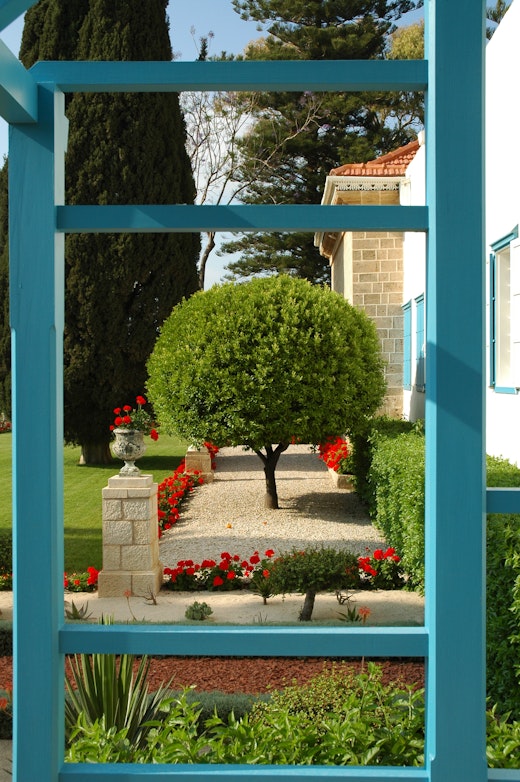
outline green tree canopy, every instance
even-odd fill
[[[418,118],[399,93],[366,95],[362,93],[321,94],[307,93],[263,93],[254,109],[252,126],[241,142],[242,165],[237,178],[248,186],[240,197],[244,203],[277,203],[314,204],[320,202],[326,178],[330,170],[346,163],[366,161],[409,142],[416,133],[416,119],[422,120],[422,107]],[[394,20],[417,5],[416,0],[357,0],[233,0],[233,7],[246,19],[255,19],[264,25],[267,36],[246,48],[245,57],[252,60],[309,59],[367,59],[384,57]],[[314,246],[312,233],[294,233],[249,234],[225,244],[222,252],[240,253],[240,258],[227,266],[234,277],[246,277],[257,274],[284,272],[306,278],[314,282],[328,282],[330,274],[328,263]]]
[[[162,426],[197,445],[208,439],[219,445],[245,445],[255,451],[264,463],[268,507],[278,507],[274,474],[278,458],[294,438],[305,443],[316,443],[328,436],[354,431],[363,426],[382,401],[385,388],[379,343],[373,323],[338,294],[300,279],[283,275],[276,277],[258,278],[246,283],[221,285],[199,293],[176,307],[164,325],[149,362],[148,394]]]
[[[66,238],[66,306],[64,351],[65,433],[67,441],[81,443],[84,462],[108,461],[109,426],[113,407],[131,402],[143,389],[146,378],[146,362],[157,337],[158,329],[175,304],[198,288],[196,265],[201,240],[197,234],[140,234],[112,235],[80,234]],[[143,204],[194,203],[195,190],[190,163],[185,150],[185,129],[177,94],[77,94],[70,96],[66,105],[70,124],[66,169],[66,199],[69,204]],[[141,0],[40,0],[26,15],[20,56],[25,66],[29,67],[38,59],[113,60],[171,60],[172,56],[166,12],[167,0],[147,0],[145,10]]]

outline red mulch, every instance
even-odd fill
[[[181,689],[185,686],[195,685],[198,691],[209,691],[216,690],[227,693],[239,692],[249,694],[265,693],[273,689],[281,689],[293,683],[304,684],[315,675],[333,665],[332,661],[322,659],[270,658],[166,657],[168,658],[152,658],[148,681],[152,691],[162,683],[166,683],[173,677],[172,685],[173,689]],[[382,661],[384,683],[398,682],[416,687],[424,687],[424,666],[422,661],[396,660]],[[12,657],[0,657],[0,690],[12,686]],[[358,660],[344,662],[350,671],[359,672],[362,663]]]

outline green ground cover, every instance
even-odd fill
[[[107,484],[108,478],[117,474],[122,463],[116,459],[112,464],[100,466],[79,466],[80,448],[75,446],[64,446],[64,504],[65,526],[65,568],[66,572],[77,571],[85,571],[89,565],[100,569],[102,564],[101,509],[101,491]],[[186,443],[178,438],[161,435],[159,441],[147,443],[149,451],[138,461],[141,472],[153,474],[155,480],[159,482],[172,473],[179,464],[186,451]],[[0,434],[0,531],[12,529],[11,483],[12,479],[12,469],[11,456],[12,434]],[[35,498],[34,507],[37,514],[37,498]]]

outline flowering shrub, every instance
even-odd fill
[[[155,423],[153,417],[143,408],[147,403],[146,398],[137,395],[136,400],[137,408],[132,408],[129,404],[122,407],[116,407],[113,411],[115,415],[114,422],[110,427],[111,432],[118,428],[131,429],[140,431],[150,436],[152,440],[157,440],[159,436],[155,428]]]
[[[70,592],[92,592],[96,590],[97,586],[99,571],[95,568],[91,566],[87,568],[87,572],[64,574],[64,588]]]
[[[219,447],[208,441],[207,440],[204,444],[210,455],[211,461],[211,469],[214,470],[216,469],[216,455],[219,451]]]
[[[13,578],[12,573],[5,573],[0,575],[0,591],[11,591],[13,588]]]
[[[381,549],[377,549],[370,555],[363,557],[359,557],[358,562],[362,581],[368,588],[390,590],[403,588],[404,578],[400,563],[400,558],[396,553],[395,548],[389,547],[385,552]]]
[[[235,590],[256,584],[255,579],[259,576],[264,579],[268,578],[269,572],[265,566],[267,561],[275,555],[273,549],[268,549],[265,553],[266,560],[261,558],[257,550],[247,560],[236,554],[232,555],[228,552],[222,552],[218,561],[211,559],[204,559],[200,564],[189,560],[180,560],[175,568],[164,568],[165,581],[163,585],[166,589],[180,591],[204,590],[219,591]]]
[[[12,429],[11,422],[10,422],[6,420],[0,420],[0,434],[3,433],[11,432]]]
[[[349,461],[351,454],[348,442],[345,438],[338,436],[333,437],[329,437],[323,442],[318,445],[318,450],[320,458],[324,461],[327,466],[340,474],[346,474],[351,473]]]
[[[182,501],[188,493],[192,491],[194,486],[203,484],[203,479],[199,472],[195,471],[189,473],[185,472],[185,463],[183,459],[172,475],[164,479],[158,486],[158,515],[159,537],[162,536],[163,531],[170,529],[179,519],[180,512],[179,508]]]

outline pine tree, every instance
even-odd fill
[[[81,444],[83,463],[105,462],[111,458],[108,447],[113,407],[132,402],[143,391],[146,378],[146,361],[154,346],[159,328],[175,304],[198,289],[196,265],[200,244],[199,234],[82,234],[66,237],[66,302],[64,348],[65,440]],[[193,203],[195,192],[190,164],[185,149],[185,129],[177,94],[79,94],[68,97],[67,112],[70,124],[66,169],[66,197],[69,204]],[[172,60],[166,13],[167,0],[82,0],[42,0],[27,13],[20,56],[26,68],[38,59],[117,60]]]
[[[486,35],[488,39],[491,39],[497,27],[502,20],[510,6],[510,2],[506,2],[505,0],[496,0],[495,5],[487,8],[486,13],[486,18],[495,24],[491,25],[488,25],[486,29]]]
[[[326,177],[331,169],[348,162],[369,160],[410,141],[414,134],[411,127],[385,122],[399,95],[331,94],[264,93],[258,103],[254,124],[242,143],[243,167],[241,179],[250,183],[242,199],[245,203],[279,203],[312,204],[320,202]],[[246,52],[246,59],[366,59],[383,57],[389,36],[394,29],[393,20],[416,6],[415,0],[233,0],[233,7],[246,19],[255,19],[266,26],[267,37],[249,46]],[[269,272],[285,272],[301,276],[318,283],[329,280],[328,264],[313,245],[313,234],[301,233],[249,234],[223,246],[224,252],[241,252],[241,258],[227,267],[237,277]],[[274,148],[278,151],[265,166],[265,160]]]

